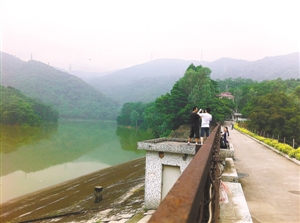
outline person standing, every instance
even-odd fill
[[[227,126],[225,126],[225,129],[227,133],[227,134],[229,138],[229,130]]]
[[[190,115],[190,124],[191,122],[190,134],[188,139],[188,143],[186,144],[190,145],[191,139],[191,138],[195,137],[196,145],[198,145],[199,139],[199,121],[200,117],[198,113],[198,108],[195,106],[194,105],[192,113]]]
[[[227,139],[227,134],[229,137],[229,132],[227,127],[224,127],[223,130],[223,132],[221,132],[221,136],[220,141],[221,139],[220,144],[220,148],[228,148],[228,145],[229,143]]]
[[[224,127],[224,133],[223,134],[224,138],[224,142],[227,144],[228,144],[227,135],[229,138],[229,134],[228,127]]]
[[[210,123],[212,120],[212,115],[210,113],[210,108],[206,108],[204,111],[204,113],[201,113],[201,108],[198,113],[202,120],[201,125],[201,136],[200,141],[201,139],[201,144],[199,145],[203,145],[204,135],[205,133],[207,138],[208,137],[210,133],[209,127],[210,129]]]

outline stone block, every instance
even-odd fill
[[[232,158],[225,158],[225,164],[224,171],[221,177],[221,180],[225,182],[238,182],[238,175]]]
[[[224,223],[227,222],[235,222],[252,223],[252,218],[245,198],[242,187],[240,183],[237,183],[225,182],[225,184],[229,190],[230,191],[228,195],[229,202],[227,203],[221,203],[220,206],[220,222]]]
[[[221,160],[225,160],[225,158],[230,158],[234,159],[234,148],[232,144],[230,142],[229,147],[229,149],[222,149],[221,147],[220,151],[220,155],[219,157]]]

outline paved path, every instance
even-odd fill
[[[300,223],[300,166],[293,162],[278,154],[261,144],[244,135],[236,130],[230,130],[230,135],[229,140],[233,145],[235,149],[235,166],[238,172],[242,177],[245,173],[245,177],[238,179],[242,186],[249,209],[254,223],[274,223],[278,222],[283,223]]]

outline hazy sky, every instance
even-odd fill
[[[31,57],[36,60],[68,70],[71,65],[72,70],[103,71],[125,68],[156,59],[165,58],[172,58],[188,60],[199,60],[212,61],[225,57],[253,61],[269,56],[283,55],[299,51],[300,33],[299,29],[300,13],[298,0],[218,0],[169,0],[137,0],[133,1],[129,0],[25,0],[1,0],[1,51],[14,55],[23,60],[28,61]]]

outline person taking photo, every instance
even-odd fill
[[[199,110],[198,114],[200,117],[202,121],[201,122],[201,130],[200,145],[203,145],[204,137],[205,134],[207,138],[208,137],[210,133],[210,123],[212,120],[212,115],[210,113],[210,108],[206,108],[202,114],[202,109]]]

